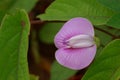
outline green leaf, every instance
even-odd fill
[[[120,29],[120,14],[115,14],[117,15],[112,16],[109,21],[108,21],[106,25],[113,27],[113,28]]]
[[[112,27],[106,26],[95,26],[97,27],[110,33],[116,36],[119,36],[120,34],[120,30]],[[106,33],[107,32],[101,31],[103,32],[110,36],[110,34]]]
[[[47,23],[44,25],[43,26],[41,30],[39,32],[39,37],[42,42],[49,43],[53,43],[54,42],[54,38],[57,33],[60,29],[62,27],[63,23],[57,23],[53,22],[55,23]]]
[[[120,12],[120,0],[98,0],[100,3],[112,10],[118,12]]]
[[[25,1],[17,0],[1,0],[0,5],[0,7],[1,5],[0,10],[11,10],[12,8],[12,10],[17,8],[24,9],[27,11],[30,11],[33,7],[35,4],[37,0],[23,0]],[[30,4],[27,3],[31,2],[30,3]]]
[[[104,48],[100,54],[95,60],[86,73],[82,79],[83,80],[119,80],[120,78],[120,39],[117,39],[115,40],[110,43]]]
[[[100,45],[102,46],[106,46],[112,39],[113,38],[109,35],[107,35],[107,34],[96,29],[95,32],[96,38],[97,36],[100,40]],[[102,27],[102,26],[101,25],[101,27]]]
[[[92,20],[92,23],[96,25],[105,24],[108,19],[113,15],[113,12],[107,8],[100,4],[95,0],[70,0],[72,1],[68,0],[57,0],[53,2],[48,8],[45,13],[46,14],[44,14],[37,16],[43,20],[58,20],[65,21],[75,17],[83,17],[88,18],[91,22]]]
[[[35,4],[37,0],[1,0],[0,3],[0,23],[2,19],[7,12],[12,12],[16,9],[18,8],[21,9],[25,9],[26,11],[30,11],[33,7]],[[30,3],[29,4],[29,2],[30,2]]]
[[[95,26],[95,35],[100,41],[100,45],[99,45],[97,50],[96,57],[97,57],[102,50],[108,43],[114,39],[113,37],[118,36],[120,35],[120,31],[114,28],[106,26]],[[107,33],[106,34],[106,32],[107,32]],[[109,34],[108,35],[108,33],[109,33]],[[110,36],[110,34],[111,34],[111,35]],[[113,36],[114,35],[116,36]]]
[[[34,75],[30,75],[30,80],[39,80],[39,77]]]
[[[55,61],[52,66],[51,76],[51,80],[66,80],[70,77],[74,75],[76,72],[76,71],[66,68],[62,66],[58,63],[56,62],[58,61]]]
[[[28,36],[30,29],[30,25],[29,20],[27,14],[24,10],[19,10],[15,12],[12,12],[15,14],[10,15],[6,15],[3,20],[1,24],[0,31],[0,80],[29,80],[28,66],[27,59],[28,42]]]
[[[95,26],[95,36],[99,38],[100,40],[101,45],[106,46],[110,41],[114,39],[114,37],[116,37],[120,36],[120,30],[112,27],[104,26]]]

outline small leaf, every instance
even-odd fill
[[[98,0],[100,3],[112,10],[118,12],[120,12],[120,0]]]
[[[46,11],[46,12],[47,13],[37,16],[43,20],[58,20],[65,21],[75,17],[83,17],[87,18],[91,21],[92,21],[93,24],[98,25],[105,24],[108,19],[113,15],[113,12],[111,11],[107,8],[100,4],[95,0],[70,0],[72,1],[68,0],[55,0],[48,8]]]
[[[31,74],[30,76],[30,80],[39,80],[39,77]]]
[[[56,60],[53,64],[51,74],[51,80],[66,80],[70,77],[74,75],[76,72],[76,71],[66,68],[62,66],[58,63],[57,62]]]
[[[120,39],[117,39],[115,40],[110,43],[104,48],[100,54],[95,60],[86,73],[82,79],[83,80],[119,80],[120,76]]]
[[[0,31],[0,80],[29,80],[28,66],[27,59],[28,42],[28,36],[30,28],[30,25],[29,20],[27,14],[24,10],[20,10],[12,13],[15,13],[11,15],[6,15],[3,20],[1,24]]]
[[[40,40],[46,43],[53,43],[54,42],[54,38],[57,33],[60,29],[62,27],[63,23],[46,23],[39,32],[39,36]]]
[[[30,49],[32,50],[30,50],[32,54],[34,61],[36,64],[39,64],[41,60],[41,56],[39,50],[39,45],[37,41],[38,37],[37,36],[37,31],[36,30],[32,30],[31,33],[31,38],[30,42],[31,48]]]
[[[120,14],[115,14],[117,15],[112,16],[109,20],[106,25],[110,26],[117,29],[120,29]]]

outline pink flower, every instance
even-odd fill
[[[96,46],[94,40],[94,30],[92,25],[87,19],[83,18],[74,18],[65,23],[61,29],[56,35],[54,40],[55,44],[55,45],[58,49],[55,54],[56,59],[59,63],[65,67],[76,70],[80,70],[88,66],[93,60],[95,56],[96,52]]]

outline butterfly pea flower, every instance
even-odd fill
[[[58,49],[55,53],[55,57],[58,62],[59,63],[65,67],[75,70],[80,70],[88,66],[93,60],[95,56],[96,52],[96,45],[94,39],[94,29],[92,25],[88,20],[84,18],[78,17],[79,18],[74,18],[65,23],[58,33],[56,35],[54,41],[55,45]]]

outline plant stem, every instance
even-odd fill
[[[94,27],[95,29],[105,33],[115,38],[118,37],[105,30],[101,29],[97,27]]]
[[[32,24],[42,24],[44,22],[40,20],[34,20],[29,22]]]

